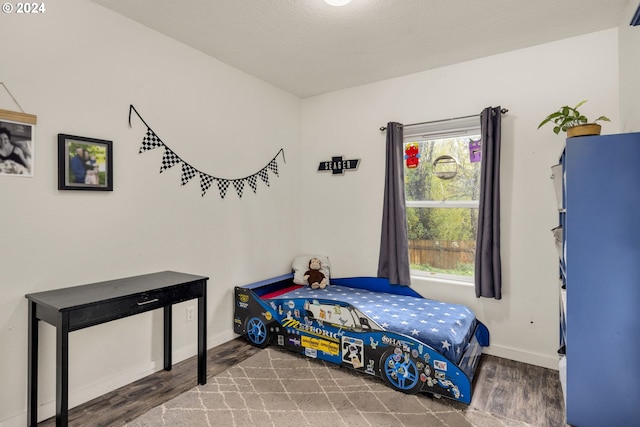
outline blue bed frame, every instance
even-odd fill
[[[406,393],[428,392],[438,397],[443,396],[468,404],[472,396],[472,381],[484,346],[489,346],[489,332],[485,325],[476,319],[463,353],[457,362],[447,357],[433,347],[414,337],[381,327],[372,319],[357,308],[347,302],[324,298],[291,298],[289,291],[293,286],[293,273],[280,276],[241,286],[236,286],[234,294],[234,331],[256,346],[265,347],[273,343],[311,358],[316,358],[347,367],[381,378],[391,388]],[[402,296],[425,299],[410,287],[389,284],[388,279],[371,277],[352,277],[348,278],[332,278],[330,287],[337,286]],[[334,323],[311,312],[315,309],[333,310],[351,321],[347,325]]]

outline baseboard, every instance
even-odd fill
[[[162,358],[132,366],[112,377],[107,377],[100,381],[80,388],[69,391],[69,409],[77,406],[152,374],[163,369],[164,365]],[[172,360],[174,364],[190,358],[197,354],[197,345],[193,344],[173,351]],[[207,337],[207,350],[234,339],[236,335],[230,330],[222,333]],[[55,399],[45,402],[39,402],[38,411],[39,422],[55,416]],[[0,421],[0,427],[21,427],[27,424],[27,413],[25,411],[16,415]]]
[[[489,347],[483,348],[483,353],[516,361],[551,369],[558,370],[559,356],[550,356],[543,354],[527,352],[512,348],[498,345],[491,344]]]
[[[0,427],[23,427],[27,425],[26,418],[26,412],[24,412],[17,415],[13,416],[12,416],[4,420],[0,421]]]

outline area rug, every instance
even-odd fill
[[[490,414],[449,399],[436,399],[427,394],[409,395],[392,390],[379,379],[345,368],[276,348],[267,348],[212,378],[204,385],[198,386],[148,412],[127,425],[131,427],[169,426],[173,427],[250,426],[298,427],[303,426],[342,426],[346,427],[399,426],[487,427],[504,426],[510,427],[531,425],[526,423]]]

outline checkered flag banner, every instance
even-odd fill
[[[196,175],[198,171],[190,165],[187,165],[189,164],[183,162],[182,166],[181,185],[185,185],[186,184]]]
[[[162,142],[155,134],[152,130],[148,128],[147,133],[143,139],[139,152],[140,153],[159,147],[164,146]]]
[[[250,176],[246,179],[254,193],[256,193],[257,189],[257,175],[255,174]]]
[[[237,194],[238,194],[239,198],[242,198],[244,186],[245,179],[236,179],[232,180],[232,182]]]
[[[268,172],[266,168],[264,168],[258,172],[258,175],[267,186],[271,186],[269,184],[269,181]]]
[[[211,186],[214,180],[215,180],[212,176],[199,172],[200,179],[200,183],[202,194],[203,197]]]
[[[224,198],[228,189],[230,181],[225,179],[221,180],[218,179],[217,182],[221,198]]]
[[[164,152],[161,163],[160,172],[161,173],[181,162],[181,173],[180,177],[182,186],[188,184],[195,176],[199,176],[201,193],[202,197],[206,194],[216,180],[220,196],[223,200],[232,184],[239,198],[242,198],[244,192],[245,184],[248,184],[255,194],[257,191],[257,179],[258,177],[269,187],[269,170],[279,177],[277,158],[281,153],[285,162],[284,150],[281,148],[275,156],[262,168],[257,172],[243,178],[224,178],[211,175],[201,171],[186,162],[181,158],[158,137],[142,118],[133,105],[130,105],[129,118],[129,127],[131,127],[131,121],[132,113],[135,113],[138,117],[147,127],[147,131],[140,147],[139,154],[159,147],[164,147]]]
[[[170,148],[165,146],[165,152],[163,156],[161,164],[160,173],[172,167],[181,161],[180,157],[175,154]]]
[[[277,176],[279,176],[277,163],[274,158],[268,165],[267,167]]]

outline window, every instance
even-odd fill
[[[479,202],[480,161],[472,161],[471,141],[480,141],[480,119],[475,117],[407,127],[404,131],[405,165],[405,189],[411,274],[418,275],[472,281],[474,273],[475,249]]]
[[[332,324],[336,327],[340,327],[352,329],[355,327],[356,323],[353,317],[353,315],[349,307],[337,305],[333,302],[329,304],[324,302],[319,302],[317,303],[309,304],[308,311],[312,318]]]

